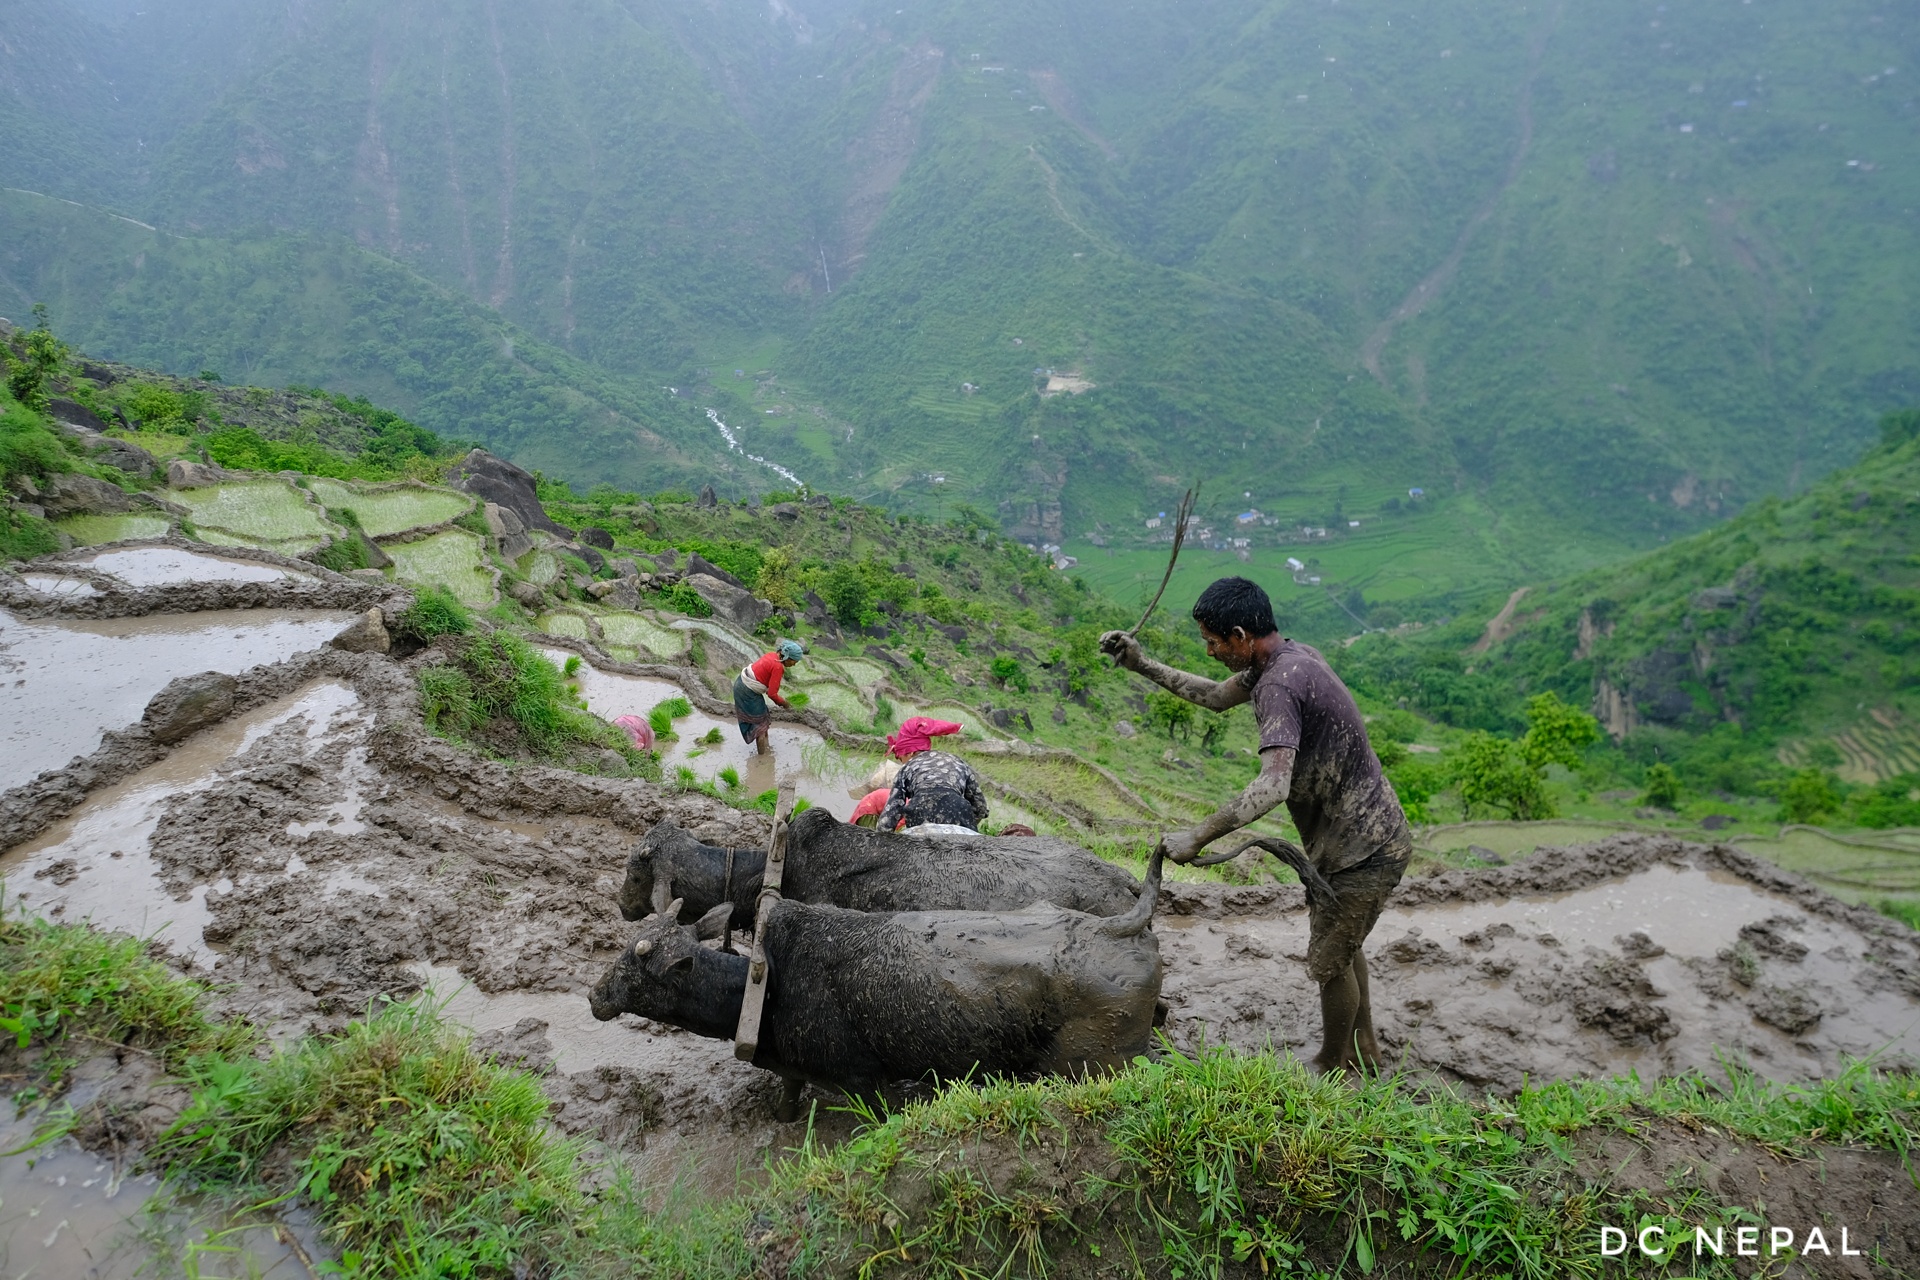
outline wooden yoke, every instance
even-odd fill
[[[768,984],[769,967],[765,943],[766,926],[773,906],[780,900],[790,828],[789,820],[795,800],[793,784],[780,786],[761,890],[757,900],[754,930],[747,983],[736,1033],[734,1053],[738,1060],[751,1062],[758,1050],[761,1021]]]

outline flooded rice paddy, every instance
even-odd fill
[[[13,787],[96,748],[104,731],[136,723],[151,698],[177,676],[212,670],[234,673],[316,648],[340,630],[350,615],[331,611],[245,610],[98,620],[53,619],[23,620],[0,610],[0,788]]]

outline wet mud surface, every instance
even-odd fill
[[[222,985],[221,1003],[282,1038],[336,1029],[381,996],[405,997],[430,987],[495,1055],[541,1073],[562,1127],[625,1151],[658,1187],[684,1175],[705,1190],[726,1190],[804,1132],[773,1120],[779,1082],[733,1059],[730,1045],[629,1017],[594,1023],[584,994],[632,932],[614,901],[630,845],[665,817],[712,844],[764,844],[770,820],[696,792],[479,758],[421,731],[412,667],[381,656],[321,650],[245,676],[233,716],[163,751],[131,732],[111,735],[93,758],[0,797],[0,869],[9,893],[40,913],[156,936],[181,967]],[[1714,1069],[1721,1050],[1745,1058],[1759,1074],[1784,1081],[1833,1074],[1847,1054],[1920,1061],[1920,951],[1913,933],[1733,849],[1638,836],[1538,854],[1514,866],[1403,882],[1368,944],[1378,1033],[1393,1063],[1417,1076],[1504,1091],[1537,1079]],[[1167,884],[1158,921],[1173,1040],[1304,1050],[1318,1038],[1317,994],[1303,976],[1307,916],[1297,887]],[[810,741],[775,730],[775,755],[750,761],[728,723],[686,718],[668,760],[685,759],[710,721],[724,730],[713,761],[739,765],[747,794],[790,779],[842,814],[859,779],[823,776],[809,764]],[[583,668],[582,691],[601,714],[643,713],[674,688],[665,681],[605,676]],[[830,1139],[852,1120],[822,1113],[815,1134]]]

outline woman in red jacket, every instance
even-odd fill
[[[775,650],[763,655],[741,671],[732,683],[732,695],[743,740],[756,743],[758,754],[769,752],[768,729],[771,719],[768,700],[785,709],[791,705],[778,693],[785,673],[801,660],[806,650],[798,640],[787,639],[779,642]]]

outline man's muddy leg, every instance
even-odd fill
[[[1357,1051],[1358,1060],[1370,1070],[1378,1071],[1380,1063],[1380,1051],[1372,1021],[1368,971],[1362,950],[1355,950],[1351,971],[1357,987],[1358,1007],[1353,1032],[1353,1049]]]
[[[805,1081],[800,1079],[786,1078],[782,1080],[783,1088],[782,1098],[776,1106],[776,1120],[781,1123],[794,1123],[800,1118],[799,1102],[805,1087]]]
[[[754,740],[756,744],[757,754],[766,755],[770,750],[768,725],[764,724],[757,726]]]
[[[1361,986],[1354,972],[1355,965],[1351,965],[1337,977],[1321,986],[1323,1027],[1323,1048],[1310,1064],[1321,1074],[1354,1067],[1353,1042],[1356,1022],[1361,1006]]]

